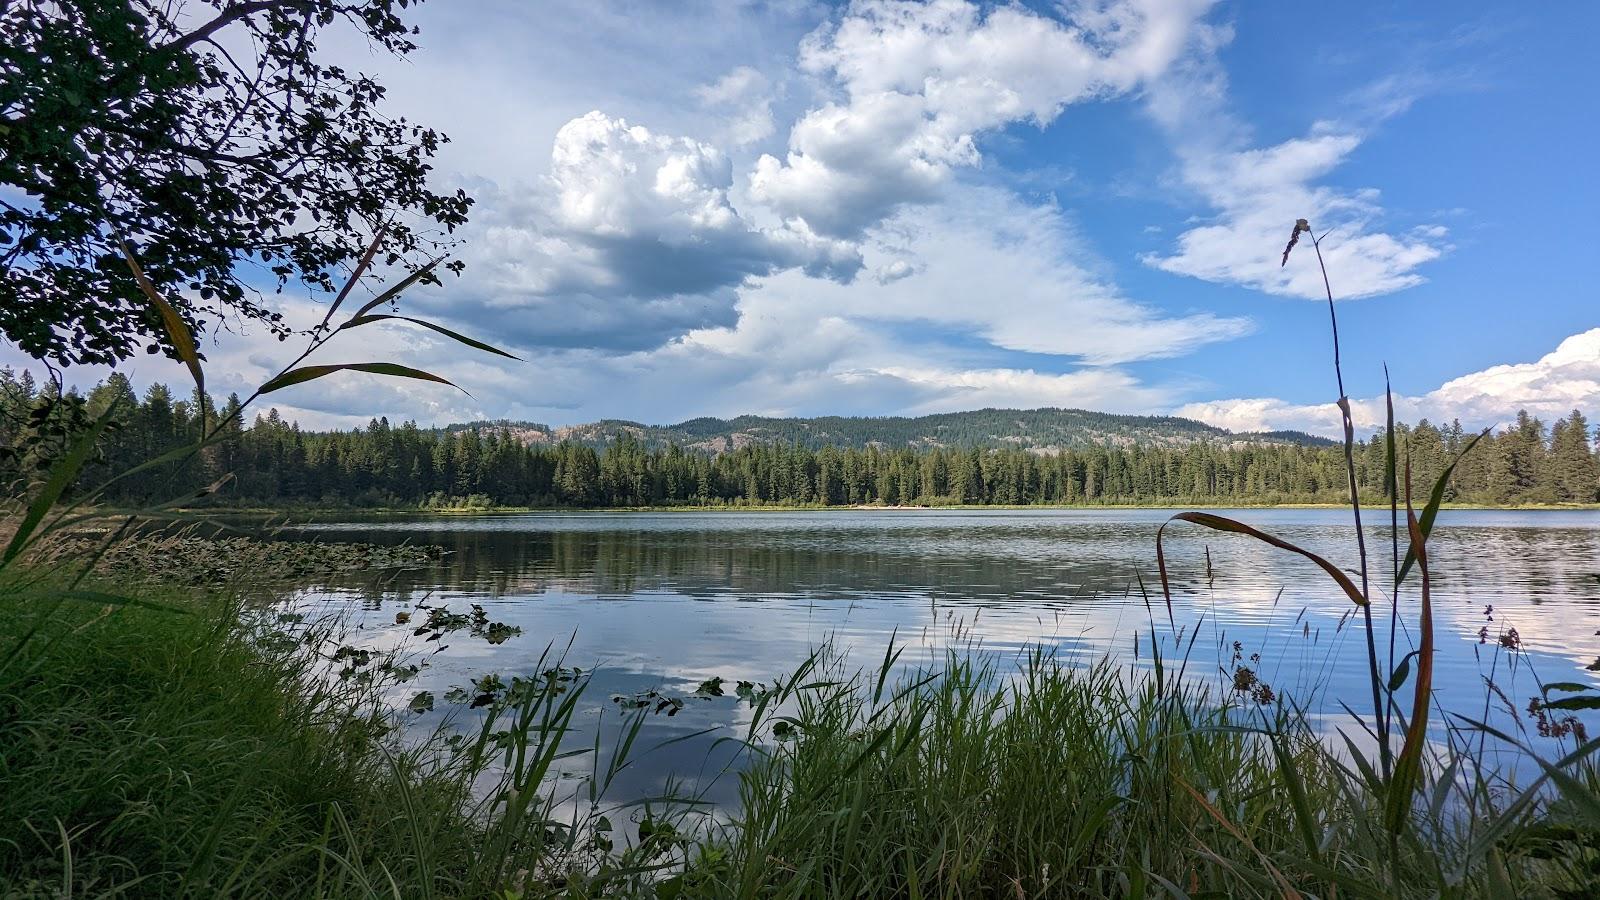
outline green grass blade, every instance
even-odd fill
[[[1486,430],[1473,437],[1441,474],[1433,485],[1419,521],[1419,527],[1424,541],[1430,536],[1451,477],[1457,465],[1490,430]],[[1417,561],[1414,549],[1408,548],[1397,578],[1397,584],[1403,582]]]
[[[521,361],[521,358],[483,342],[471,338],[432,322],[412,317],[392,314],[369,314],[353,318],[340,328],[348,329],[375,322],[387,320],[402,321],[418,325],[446,336],[458,342],[476,349],[501,356],[509,359]]]
[[[442,377],[417,369],[393,363],[372,362],[364,363],[310,365],[290,370],[270,380],[259,389],[259,393],[265,394],[342,371],[356,371],[387,376],[410,378],[444,384],[467,392]]]

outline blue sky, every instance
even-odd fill
[[[1600,26],[1600,4],[1275,4],[1189,0],[1099,0],[1093,3],[740,3],[424,3],[417,15],[423,49],[405,62],[375,56],[363,45],[325,40],[324,51],[386,80],[393,109],[451,134],[437,171],[479,198],[460,251],[467,273],[407,305],[518,350],[526,363],[498,365],[396,328],[359,347],[329,347],[324,361],[382,353],[442,370],[474,395],[355,378],[304,385],[279,403],[307,425],[356,425],[375,413],[427,422],[506,417],[564,424],[615,416],[663,423],[705,414],[906,414],[994,406],[1074,406],[1122,412],[1189,414],[1227,427],[1330,429],[1336,420],[1325,307],[1309,247],[1280,270],[1276,260],[1295,217],[1332,230],[1324,246],[1341,315],[1347,383],[1364,426],[1377,419],[1384,361],[1393,372],[1402,414],[1493,425],[1526,406],[1550,421],[1575,405],[1600,415],[1600,334],[1589,230],[1600,196],[1590,161],[1600,137],[1589,45]],[[211,346],[213,384],[242,388],[268,375],[283,346],[237,328]],[[317,298],[279,299],[290,321],[318,319]],[[139,360],[134,380],[179,379],[164,363]]]

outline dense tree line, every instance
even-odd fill
[[[172,498],[233,473],[225,501],[236,504],[404,506],[473,504],[600,507],[702,504],[1103,504],[1340,502],[1347,488],[1341,447],[1198,442],[1182,447],[1105,446],[1043,454],[1023,450],[958,447],[899,449],[814,447],[777,443],[752,445],[716,455],[672,445],[650,450],[626,437],[602,450],[576,443],[527,445],[502,428],[439,430],[375,419],[364,430],[309,432],[269,411],[245,426],[234,397],[220,404],[205,400],[210,422],[223,421],[222,439],[198,454],[117,484],[108,501],[137,502]],[[1452,501],[1506,504],[1600,501],[1600,469],[1588,420],[1577,410],[1550,426],[1523,412],[1512,426],[1482,440],[1456,468],[1447,496]],[[81,400],[91,411],[116,403],[118,427],[108,434],[86,480],[90,483],[200,438],[202,399],[155,385],[138,397],[125,377],[115,373]],[[1425,421],[1397,428],[1419,497],[1474,436],[1456,423],[1441,428]],[[44,394],[31,376],[0,369],[0,442],[13,446],[28,427],[28,413]],[[1367,498],[1382,497],[1386,443],[1379,433],[1356,446],[1356,471]],[[7,482],[29,477],[27,461],[14,453],[4,462]]]

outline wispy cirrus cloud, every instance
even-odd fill
[[[1308,135],[1271,146],[1190,158],[1183,163],[1183,179],[1216,207],[1218,213],[1181,232],[1172,251],[1147,255],[1144,262],[1162,270],[1214,282],[1236,284],[1274,295],[1313,299],[1325,296],[1321,273],[1312,253],[1293,254],[1285,266],[1277,253],[1297,218],[1309,218],[1317,231],[1331,234],[1321,251],[1331,271],[1337,274],[1336,299],[1356,299],[1395,292],[1422,282],[1421,267],[1441,257],[1449,248],[1445,227],[1429,224],[1398,233],[1379,230],[1383,212],[1376,189],[1344,191],[1315,183],[1345,162],[1362,142],[1359,135],[1323,125]]]
[[[946,204],[907,208],[896,214],[867,246],[868,265],[888,276],[871,286],[812,285],[806,305],[862,319],[912,323],[923,322],[978,336],[995,348],[1052,356],[1100,366],[1179,356],[1206,344],[1242,337],[1255,328],[1249,319],[1198,312],[1182,315],[1167,313],[1130,297],[1103,273],[1104,267],[1063,210],[1053,204],[1029,203],[1003,188],[966,185],[949,188]]]
[[[1337,273],[1336,299],[1357,299],[1395,292],[1424,281],[1420,268],[1449,252],[1448,231],[1437,223],[1423,223],[1398,232],[1387,227],[1377,188],[1346,189],[1326,184],[1327,179],[1356,153],[1375,124],[1408,108],[1428,83],[1416,77],[1382,79],[1361,104],[1355,121],[1318,121],[1304,135],[1265,145],[1256,145],[1248,129],[1231,114],[1227,99],[1227,79],[1216,54],[1232,37],[1226,28],[1201,29],[1188,57],[1155,82],[1147,93],[1147,109],[1169,136],[1178,159],[1178,181],[1212,208],[1212,214],[1198,217],[1177,236],[1171,250],[1143,255],[1145,264],[1169,272],[1224,284],[1235,284],[1274,295],[1312,299],[1324,296],[1321,271],[1310,253],[1291,257],[1285,266],[1277,253],[1295,220],[1306,217],[1318,232],[1332,235],[1322,251],[1330,270]]]

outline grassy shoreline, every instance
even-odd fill
[[[740,786],[741,808],[732,818],[706,819],[692,802],[636,804],[610,797],[601,766],[576,786],[550,774],[561,754],[590,752],[563,738],[585,702],[586,678],[563,665],[498,688],[483,711],[462,710],[464,740],[402,741],[401,711],[382,703],[385,676],[375,657],[369,677],[329,678],[329,663],[352,658],[332,624],[287,622],[214,593],[156,583],[140,596],[178,610],[73,603],[53,610],[30,602],[27,584],[0,584],[0,797],[0,896],[150,896],[648,897],[971,896],[977,897],[1346,896],[1587,896],[1600,887],[1600,832],[1583,811],[1600,800],[1600,775],[1586,759],[1564,769],[1569,782],[1518,808],[1515,787],[1431,753],[1423,762],[1424,789],[1392,842],[1381,788],[1344,754],[1332,753],[1290,702],[1178,678],[1179,660],[1143,674],[1108,664],[1073,669],[1035,650],[1012,677],[993,658],[949,657],[940,666],[893,675],[894,648],[877,671],[841,671],[823,653],[751,694]],[[603,739],[631,742],[648,725],[644,712]],[[18,636],[37,625],[42,635],[15,653]]]

